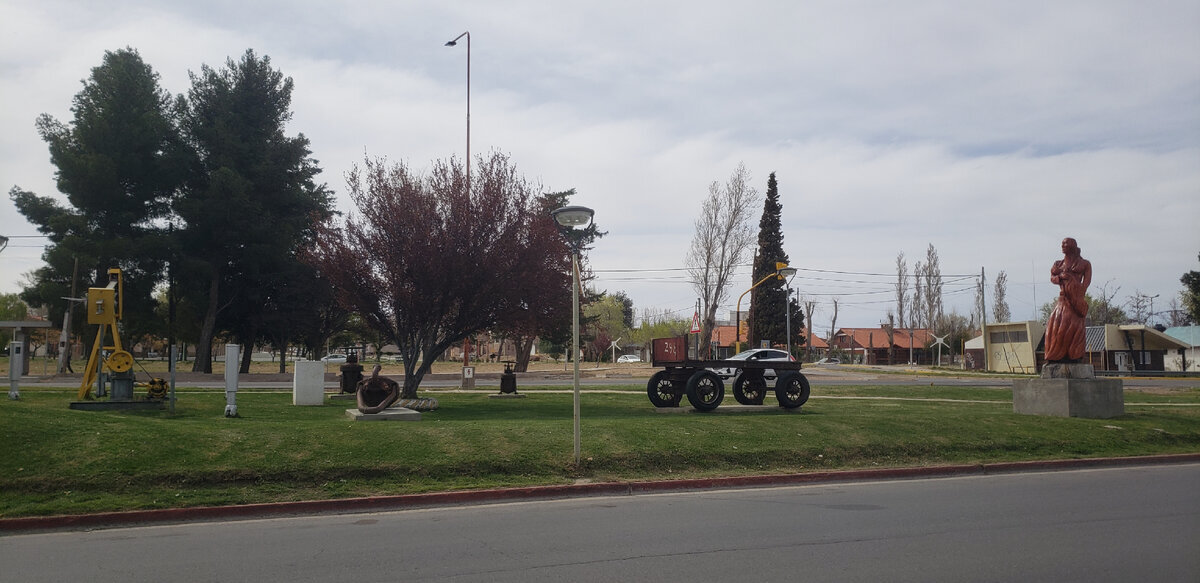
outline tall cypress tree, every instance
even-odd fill
[[[751,304],[748,316],[749,328],[748,339],[753,347],[758,347],[762,340],[770,341],[772,345],[786,343],[787,309],[790,302],[793,342],[802,338],[799,331],[803,326],[803,315],[796,300],[788,301],[785,282],[777,278],[769,278],[751,291]],[[758,245],[753,268],[753,284],[776,271],[776,262],[789,263],[788,255],[783,251],[783,238],[781,222],[782,206],[780,202],[775,173],[771,173],[768,181],[763,213],[759,224]]]

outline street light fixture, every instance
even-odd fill
[[[579,467],[581,454],[580,408],[579,319],[580,288],[579,257],[582,238],[568,236],[567,231],[580,227],[585,230],[593,219],[594,211],[587,207],[572,205],[553,210],[551,215],[562,228],[572,252],[572,359],[574,363],[573,386],[573,436],[575,465]]]
[[[466,86],[466,175],[467,193],[470,193],[470,119],[470,81],[471,75],[470,60],[470,36],[469,31],[465,31],[452,40],[446,42],[444,46],[452,47],[456,46],[459,39],[466,37],[467,51]]]
[[[752,287],[739,296],[735,313],[736,322],[735,345],[735,353],[741,352],[740,341],[741,318],[740,309],[740,304],[744,296],[763,283],[774,277],[783,280],[795,274],[797,270],[789,267],[786,263],[780,262],[776,262],[776,271],[766,276],[751,286]],[[787,270],[788,274],[784,274],[785,270]]]

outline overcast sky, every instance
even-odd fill
[[[792,285],[818,304],[816,330],[828,330],[832,298],[840,298],[838,326],[877,326],[894,305],[895,256],[903,251],[912,267],[934,244],[944,276],[987,274],[989,302],[997,272],[1008,272],[1008,300],[1015,319],[1029,318],[1058,292],[1047,280],[1062,237],[1073,236],[1095,268],[1091,294],[1158,294],[1154,310],[1165,310],[1181,289],[1180,275],[1200,267],[1200,7],[1196,0],[897,2],[816,1],[670,2],[192,0],[188,2],[0,0],[0,186],[58,196],[47,149],[33,127],[39,113],[71,121],[70,102],[105,52],[131,46],[161,75],[161,86],[174,95],[188,91],[188,72],[219,65],[252,47],[295,81],[291,132],[306,135],[343,212],[349,211],[344,173],[365,154],[403,160],[422,170],[434,159],[465,155],[467,45],[442,46],[463,31],[470,31],[471,149],[506,151],[521,172],[550,190],[578,189],[574,203],[595,208],[597,224],[609,233],[590,254],[600,288],[628,293],[637,307],[675,310],[689,318],[696,296],[682,269],[707,185],[725,179],[743,162],[760,192],[776,171],[783,205],[784,247],[799,272]],[[18,237],[0,255],[0,293],[18,292],[23,274],[39,266],[43,239]],[[950,276],[945,286],[947,306],[965,314],[973,298],[973,280]],[[0,235],[37,235],[6,196],[0,203]],[[727,306],[751,285],[748,265]]]

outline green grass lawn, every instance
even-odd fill
[[[585,393],[582,403],[583,465],[573,467],[571,394],[526,391],[525,399],[489,399],[487,394],[434,393],[442,407],[419,422],[353,422],[343,413],[350,401],[316,407],[292,407],[290,391],[240,391],[238,397],[239,418],[224,418],[224,393],[218,390],[180,390],[176,412],[88,412],[68,409],[74,390],[22,389],[21,400],[0,402],[0,517],[299,500],[573,482],[786,473],[866,467],[892,467],[1043,459],[1200,452],[1200,407],[1178,406],[1200,403],[1200,388],[1157,394],[1126,391],[1126,416],[1103,420],[1013,415],[1009,390],[947,387],[821,387],[801,411],[734,414],[667,414],[656,412],[638,387],[624,386],[619,393]]]

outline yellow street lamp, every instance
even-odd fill
[[[735,354],[741,352],[740,341],[741,319],[740,308],[740,304],[744,296],[763,283],[774,277],[783,281],[795,274],[797,270],[793,268],[789,268],[787,263],[780,262],[776,262],[776,271],[766,276],[751,286],[752,287],[739,296],[735,313],[736,320],[735,350]]]

